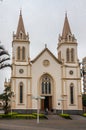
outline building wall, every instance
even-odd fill
[[[38,96],[50,96],[52,97],[52,109],[56,110],[56,112],[58,111],[65,110],[66,112],[75,113],[82,111],[82,103],[81,88],[80,69],[78,60],[77,49],[77,43],[75,38],[72,34],[70,30],[69,24],[67,19],[67,15],[66,14],[64,27],[63,31],[64,33],[62,33],[63,35],[59,37],[59,41],[57,49],[58,53],[61,54],[61,58],[59,58],[59,60],[49,51],[47,47],[45,47],[44,51],[43,51],[32,61],[30,60],[29,47],[29,36],[25,34],[25,30],[24,28],[23,21],[21,13],[20,14],[19,22],[17,30],[17,34],[13,36],[12,49],[12,66],[11,85],[12,89],[14,92],[15,96],[11,99],[15,101],[16,102],[12,102],[12,108],[13,110],[17,110],[23,112],[35,110],[37,110],[37,100],[33,99],[34,98],[38,99]],[[52,82],[51,87],[52,92],[48,95],[44,94],[44,95],[41,93],[41,80],[44,75],[49,75]],[[20,46],[20,48],[25,47],[25,60],[23,61],[17,59],[17,47]],[[72,47],[74,49],[74,53],[73,58],[74,56],[74,60],[72,63],[72,60],[68,62],[66,61],[67,59],[66,55],[67,57],[66,51],[68,47],[71,51]],[[23,84],[23,103],[19,103],[19,83],[22,82]],[[70,86],[71,82],[74,86],[74,103],[72,104],[70,104]],[[39,103],[39,107],[41,110],[41,105],[42,101],[40,99]],[[23,69],[23,73],[20,73],[20,69]],[[74,73],[70,74],[71,70]],[[66,31],[66,34],[63,34],[65,33]]]
[[[56,109],[57,109],[57,103],[59,98],[61,98],[61,90],[62,92],[61,87],[61,65],[56,61],[52,58],[52,55],[51,57],[47,51],[44,53],[42,54],[44,55],[40,55],[42,56],[38,58],[37,61],[35,61],[32,65],[32,94],[36,97],[38,95],[40,95],[40,90],[41,86],[40,81],[41,76],[45,74],[48,74],[52,77],[53,81],[53,96],[52,94],[53,98],[53,108]],[[44,60],[49,60],[50,64],[49,62],[49,66],[44,66],[43,63]],[[32,106],[35,108],[37,108],[37,104],[36,101],[33,100],[33,102]]]

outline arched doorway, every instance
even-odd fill
[[[41,78],[40,89],[41,87],[40,91],[40,95],[45,97],[45,99],[42,99],[41,102],[41,110],[45,110],[47,107],[49,111],[50,110],[53,109],[53,104],[52,106],[53,98],[53,81],[51,76],[47,74],[44,74]]]

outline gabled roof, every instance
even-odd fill
[[[63,25],[62,38],[66,39],[64,38],[66,38],[68,34],[72,34],[71,31],[70,27],[67,16],[67,12],[65,15],[64,27]]]
[[[26,35],[24,25],[22,15],[21,10],[20,13],[18,25],[16,35],[18,38],[21,31],[24,35]]]
[[[46,50],[54,59],[54,60],[60,64],[62,64],[62,62],[58,60],[48,48],[43,48],[45,49],[41,51],[37,56],[38,57],[36,57],[30,62],[34,63]]]

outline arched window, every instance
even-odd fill
[[[20,103],[23,103],[23,83],[21,82],[19,87],[20,95]]]
[[[22,47],[22,60],[26,59],[25,58],[25,47]]]
[[[74,62],[74,48],[72,48],[71,51],[71,62]]]
[[[70,60],[70,55],[69,48],[67,48],[66,53],[66,57],[68,63]]]
[[[46,75],[42,78],[42,82],[41,85],[42,89],[41,90],[42,94],[51,94],[51,84],[50,77],[47,75]]]
[[[71,83],[70,88],[70,103],[73,104],[74,104],[74,87],[73,83]]]
[[[17,50],[17,59],[20,60],[20,47],[18,47]]]

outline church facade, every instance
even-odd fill
[[[35,111],[39,108],[43,112],[47,107],[49,111],[53,111],[57,113],[61,112],[63,110],[67,113],[72,113],[77,114],[82,112],[82,103],[81,86],[80,67],[78,59],[77,46],[77,41],[71,31],[67,16],[67,13],[65,16],[64,24],[62,33],[61,37],[59,34],[57,49],[58,54],[57,58],[46,46],[40,54],[32,60],[30,57],[30,44],[28,32],[27,35],[25,31],[22,15],[20,11],[20,13],[19,20],[17,29],[16,34],[13,34],[12,49],[12,62],[11,83],[11,88],[14,93],[13,97],[12,98],[11,107],[13,111],[24,113],[28,112],[29,113]]]

